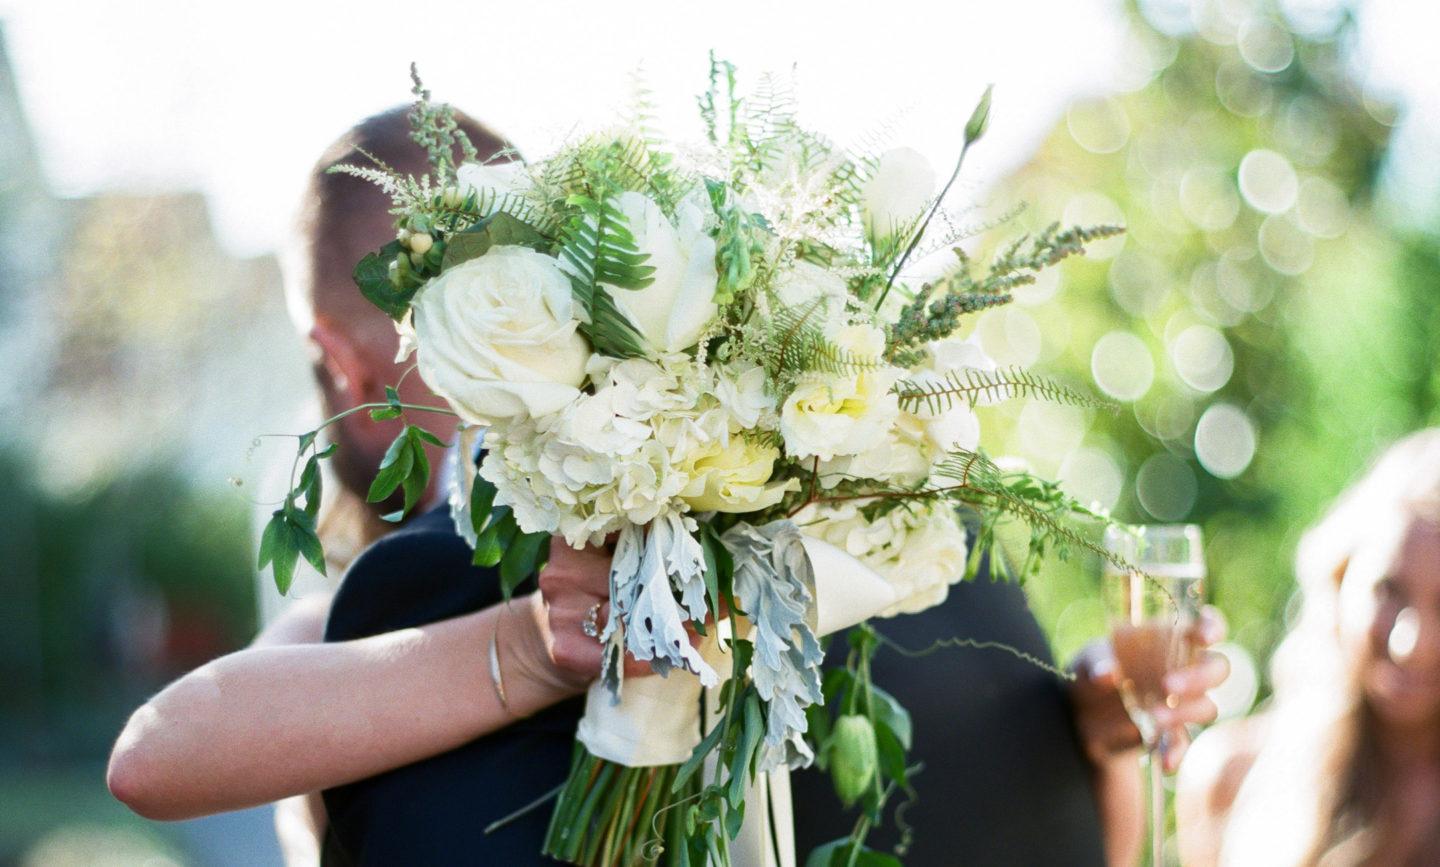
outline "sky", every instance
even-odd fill
[[[966,167],[971,193],[1022,162],[1075,96],[1143,83],[1144,56],[1130,40],[1116,0],[992,0],[790,3],[732,0],[723,4],[651,0],[611,3],[539,1],[513,4],[350,2],[148,0],[144,3],[73,0],[0,0],[0,12],[26,111],[38,138],[46,179],[64,196],[106,190],[203,190],[225,246],[243,255],[272,251],[285,239],[306,170],[324,146],[358,118],[409,99],[408,63],[415,59],[437,99],[453,102],[506,135],[530,156],[543,155],[573,130],[601,125],[627,102],[634,70],[643,68],[667,133],[697,135],[693,96],[704,86],[707,51],[713,48],[751,74],[795,70],[803,119],[843,143],[895,123],[895,142],[916,147],[942,169],[952,163],[965,118],[987,82],[997,84],[991,131]],[[1440,31],[1440,3],[1377,0],[1361,13],[1364,76],[1430,109],[1440,104],[1440,77],[1432,73],[1429,38]],[[1158,16],[1191,27],[1184,2],[1150,0]],[[1299,14],[1329,14],[1330,0],[1285,0]],[[1421,160],[1437,136],[1401,140]]]

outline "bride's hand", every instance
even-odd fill
[[[566,682],[578,688],[586,686],[598,676],[601,667],[603,648],[598,636],[609,618],[609,574],[611,555],[606,549],[592,547],[576,550],[557,537],[552,539],[549,558],[538,579],[537,621],[554,671]],[[637,661],[627,654],[625,660],[626,677],[652,674],[649,663]],[[595,634],[587,634],[587,624]]]

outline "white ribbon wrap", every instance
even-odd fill
[[[626,679],[619,702],[614,704],[607,688],[598,680],[589,688],[585,711],[576,736],[592,755],[631,767],[674,765],[687,761],[703,737],[699,679],[680,670],[665,678],[656,676]],[[879,613],[897,602],[896,589],[879,574],[839,548],[818,539],[800,537],[813,567],[815,582],[815,634],[819,638],[854,625]],[[733,863],[739,867],[789,867],[795,863],[788,773],[784,768],[756,778],[746,799],[771,797],[782,861],[776,865],[770,842],[769,811],[761,809],[748,810],[739,836],[732,844]],[[731,666],[713,632],[701,645],[701,654],[722,677],[728,677]]]

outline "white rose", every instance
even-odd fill
[[[867,233],[873,239],[888,237],[918,217],[930,203],[936,189],[936,177],[934,169],[924,156],[911,148],[896,148],[881,155],[875,172],[862,189],[862,215]]]
[[[570,282],[551,258],[528,248],[498,245],[483,256],[451,268],[421,289],[412,305],[420,374],[433,391],[447,399],[464,421],[476,424],[554,413],[578,397],[590,351],[573,315]]]
[[[643,336],[649,348],[662,353],[682,351],[695,345],[717,312],[714,296],[717,282],[715,242],[705,229],[705,213],[694,201],[683,202],[677,210],[678,226],[672,225],[658,205],[638,192],[624,192],[617,197],[617,204],[626,217],[639,250],[650,255],[646,264],[654,268],[653,281],[644,289],[632,290],[611,287],[609,292],[617,307]]]
[[[787,453],[794,458],[816,457],[828,461],[839,455],[854,455],[877,446],[882,442],[899,411],[896,397],[890,390],[900,373],[892,367],[879,367],[851,374],[809,375],[798,382],[781,410],[781,430]],[[839,329],[829,338],[840,347],[858,357],[878,359],[884,348],[884,335],[878,328],[856,325]]]
[[[482,216],[489,216],[495,209],[495,205],[508,195],[520,195],[531,188],[532,182],[525,166],[516,160],[489,164],[466,162],[456,170],[456,180],[462,195],[476,194]]]
[[[845,312],[848,289],[845,279],[832,271],[803,260],[798,260],[790,267],[776,276],[773,286],[777,297],[783,304],[802,315],[808,315],[807,322],[823,326],[828,320],[842,316]]]
[[[750,513],[773,506],[781,500],[786,492],[799,489],[799,479],[771,483],[774,463],[779,457],[779,450],[771,446],[760,445],[744,437],[734,436],[725,443],[714,441],[691,451],[677,468],[688,475],[691,480],[679,495],[695,512],[714,511],[732,513]]]

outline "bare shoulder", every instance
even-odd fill
[[[1211,727],[1199,736],[1187,752],[1179,772],[1177,787],[1182,798],[1199,796],[1208,813],[1224,813],[1229,809],[1259,750],[1269,723],[1269,714],[1263,713],[1227,721]]]
[[[1228,816],[1243,782],[1254,762],[1269,724],[1268,714],[1260,714],[1221,723],[1207,730],[1197,738],[1186,753],[1178,774],[1176,809],[1178,826],[1182,829],[1179,840],[1183,864],[1188,865],[1212,865],[1216,863]]]

